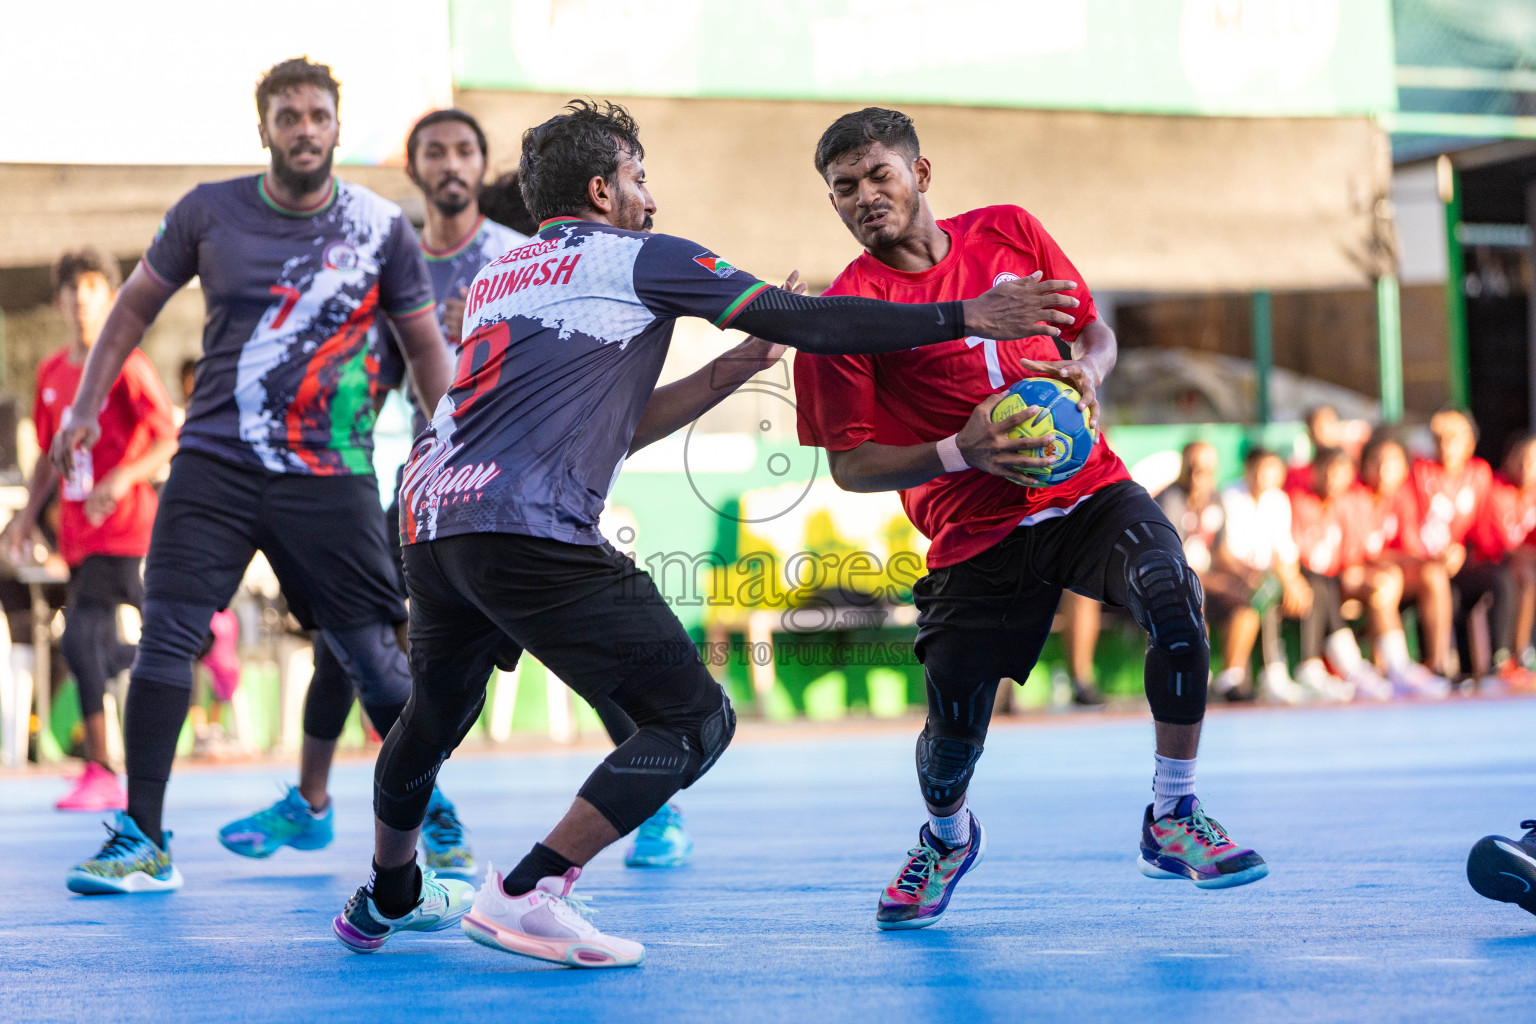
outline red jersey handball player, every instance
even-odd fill
[[[1026,678],[1039,655],[1064,590],[1127,609],[1149,634],[1144,685],[1156,725],[1154,800],[1143,816],[1138,867],[1153,878],[1186,878],[1207,889],[1255,882],[1268,872],[1262,856],[1234,844],[1194,797],[1195,762],[1210,670],[1199,580],[1185,562],[1178,534],[1102,438],[1078,474],[1048,488],[1021,487],[1015,469],[1049,464],[1035,443],[1007,437],[1034,409],[994,424],[989,413],[1010,386],[1028,376],[1052,376],[1076,387],[1091,418],[1098,419],[1097,390],[1116,361],[1116,343],[1079,274],[1038,220],[1018,206],[992,206],[936,222],[925,197],[933,173],[910,118],[894,110],[869,108],[838,118],[822,135],[814,156],[837,214],[865,250],[826,292],[912,303],[968,299],[1012,278],[1032,280],[1056,308],[1034,336],[996,342],[973,338],[879,355],[797,356],[795,368],[801,442],[826,448],[834,481],[850,491],[899,490],[907,515],[931,541],[927,574],[914,585],[919,627],[915,650],[926,675],[930,714],[917,743],[916,768],[929,819],[878,902],[877,925],[883,929],[922,928],[943,916],[957,883],[985,853],[985,831],[967,805],[966,790],[981,753],[999,680]],[[1057,338],[1071,345],[1071,359],[1059,359]]]

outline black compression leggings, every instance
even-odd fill
[[[1303,661],[1324,657],[1327,636],[1349,627],[1342,614],[1342,591],[1338,578],[1303,570],[1303,576],[1312,589],[1312,604],[1308,614],[1300,620],[1300,654]]]
[[[65,609],[65,628],[61,641],[62,654],[77,684],[81,713],[84,718],[103,713],[106,682],[131,665],[136,648],[119,642],[117,627],[117,606],[91,603],[73,603]]]
[[[1518,586],[1512,573],[1502,563],[1477,562],[1468,564],[1451,580],[1456,598],[1453,608],[1456,638],[1463,671],[1471,673],[1473,664],[1467,619],[1472,609],[1485,597],[1489,598],[1488,624],[1491,653],[1496,657],[1518,653],[1514,648],[1514,637],[1518,603]]]

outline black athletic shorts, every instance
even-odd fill
[[[1163,512],[1142,486],[1132,481],[1120,481],[1094,493],[1068,514],[1016,528],[996,545],[960,563],[935,570],[918,580],[913,588],[919,628],[915,651],[930,673],[944,674],[944,666],[931,664],[924,651],[937,633],[953,631],[969,635],[964,648],[968,673],[983,664],[988,671],[1022,682],[1034,665],[1050,631],[1063,589],[1120,607],[1126,606],[1125,581],[1112,571],[1115,549],[1129,528],[1146,531],[1146,541],[1165,547],[1183,559],[1181,540]]]
[[[525,649],[589,704],[597,702],[621,686],[642,684],[655,677],[700,672],[698,649],[647,574],[609,545],[578,545],[543,538],[501,533],[466,534],[408,545],[404,549],[405,572],[411,605],[408,646],[413,678],[419,686],[443,686],[452,690],[484,686],[493,667],[511,668]]]
[[[147,599],[226,608],[257,549],[262,551],[273,568],[291,611],[305,628],[349,629],[380,622],[402,622],[406,614],[381,510],[377,478],[372,475],[320,476],[276,473],[237,465],[185,448],[175,455],[161,498],[146,566],[145,585]]]
[[[69,607],[93,606],[115,608],[120,605],[130,605],[136,608],[142,608],[144,593],[140,558],[130,556],[90,555],[71,569],[67,587],[67,603]]]

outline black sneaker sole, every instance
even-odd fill
[[[1531,913],[1536,915],[1536,859],[1524,850],[1519,842],[1501,836],[1489,836],[1477,841],[1469,855],[1467,865],[1467,878],[1473,889],[1484,897],[1501,902],[1512,903]]]

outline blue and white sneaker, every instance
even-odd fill
[[[333,839],[333,807],[328,805],[324,812],[315,814],[296,786],[291,786],[283,798],[269,807],[224,826],[219,832],[219,840],[226,849],[243,856],[255,858],[267,858],[284,846],[306,851],[319,850],[329,845]]]
[[[692,857],[693,842],[686,832],[686,823],[681,809],[674,804],[668,802],[639,826],[625,857],[625,865],[631,867],[671,867],[683,865]]]
[[[474,902],[475,890],[472,884],[453,879],[438,881],[430,870],[422,873],[421,897],[410,912],[399,918],[388,918],[378,910],[366,886],[360,887],[333,921],[333,934],[346,948],[359,953],[376,952],[394,934],[404,931],[441,931],[457,925]]]
[[[164,832],[165,849],[157,846],[143,834],[135,821],[124,812],[117,812],[114,824],[105,824],[110,836],[95,856],[73,867],[65,877],[68,890],[82,894],[122,894],[169,891],[181,888],[183,878],[172,863],[168,849],[171,832]]]
[[[423,852],[423,867],[445,878],[472,879],[478,870],[475,858],[453,804],[434,786],[420,834],[420,845]]]

